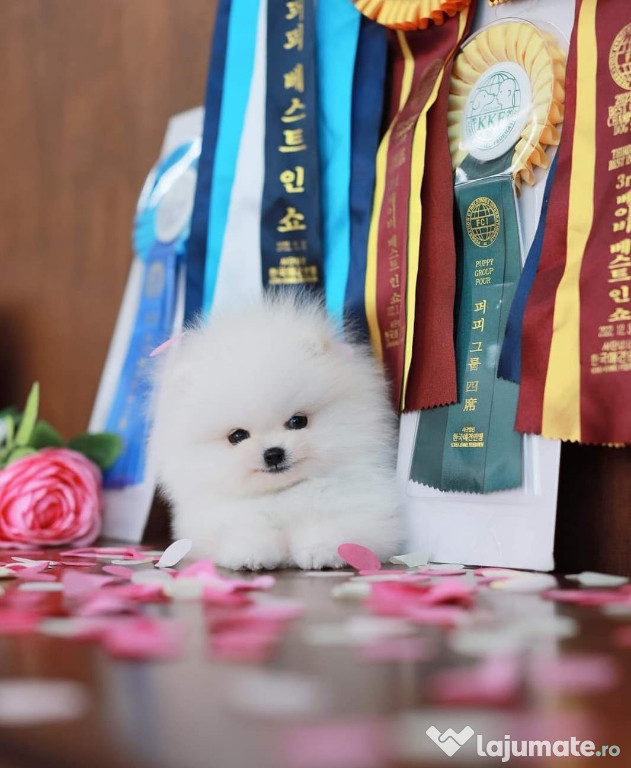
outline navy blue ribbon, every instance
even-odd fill
[[[537,230],[522,271],[511,306],[498,365],[498,377],[520,384],[521,374],[522,329],[525,308],[536,274],[541,254],[549,200],[555,174],[558,152],[552,162],[548,173]]]
[[[368,239],[375,179],[375,161],[381,130],[387,55],[387,35],[386,28],[362,16],[356,56],[353,86],[351,137],[350,224],[350,260],[345,299],[344,316],[358,339],[368,341],[368,330],[365,309],[365,285]]]
[[[185,322],[189,322],[200,312],[203,303],[208,224],[212,178],[222,99],[231,0],[219,0],[216,17],[209,67],[206,93],[203,134],[194,204],[191,220],[190,234],[186,249],[186,279]]]
[[[323,284],[319,175],[315,81],[315,24],[313,0],[307,0],[303,3],[289,3],[284,0],[269,0],[267,16],[267,86],[265,144],[265,173],[261,217],[261,243],[262,277],[264,286],[302,285],[319,290]]]

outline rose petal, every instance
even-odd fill
[[[358,570],[377,570],[381,568],[381,562],[378,556],[371,550],[363,545],[352,543],[344,543],[339,546],[337,551],[341,558],[350,565]]]

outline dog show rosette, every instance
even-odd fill
[[[378,23],[390,28],[408,31],[418,29],[426,29],[432,22],[438,25],[442,24],[446,17],[452,17],[470,5],[471,0],[353,0],[356,6],[361,13]]]
[[[533,185],[535,181],[533,166],[548,168],[546,147],[558,145],[560,135],[558,128],[563,119],[565,54],[551,34],[526,21],[511,21],[492,25],[482,30],[468,41],[454,62],[449,100],[448,125],[453,166],[456,170],[468,154],[483,162],[499,157],[513,147],[510,168],[518,189],[522,181]]]
[[[519,214],[515,199],[522,182],[535,183],[534,166],[547,168],[546,146],[558,144],[564,97],[564,53],[550,34],[525,21],[509,21],[485,27],[466,42],[454,62],[449,101],[449,135],[454,170],[459,284],[457,304],[456,354],[458,379],[458,403],[420,414],[411,471],[412,480],[444,490],[486,492],[518,487],[522,482],[522,436],[513,429],[519,389],[515,383],[497,379],[498,360],[509,312],[521,270],[522,259]]]

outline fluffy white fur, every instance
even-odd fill
[[[394,470],[395,423],[382,374],[365,348],[343,345],[319,305],[303,299],[268,298],[261,303],[212,317],[209,323],[191,329],[161,357],[151,447],[162,488],[171,502],[173,535],[193,539],[195,555],[212,558],[219,565],[237,570],[297,566],[304,569],[342,566],[336,548],[345,541],[363,544],[385,559],[396,552],[399,536],[397,495]],[[287,460],[278,467],[266,465],[263,455],[268,448],[283,448]],[[292,430],[285,425],[295,414],[307,416],[307,427]],[[235,445],[227,439],[237,429],[247,430],[250,437]]]

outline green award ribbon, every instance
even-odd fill
[[[548,53],[547,44],[532,25],[513,23],[491,26],[474,36],[456,59],[452,76],[450,124],[455,175],[457,261],[456,336],[456,365],[458,380],[458,403],[420,413],[409,478],[445,491],[489,492],[518,487],[522,481],[522,437],[514,429],[519,385],[497,378],[497,367],[509,311],[521,270],[521,247],[515,191],[517,183],[533,181],[532,164],[546,164],[545,152],[539,147],[547,122],[535,91],[542,83],[531,73],[544,69],[551,103],[554,84],[554,57]],[[518,52],[534,42],[538,42],[536,65]]]
[[[533,165],[548,166],[544,146],[559,141],[556,126],[562,118],[560,85],[561,53],[550,36],[528,23],[510,22],[489,26],[470,39],[455,60],[450,93],[449,128],[455,179],[458,291],[456,303],[456,357],[458,381],[458,403],[422,412],[418,421],[409,479],[443,490],[484,493],[517,487],[522,483],[522,436],[514,430],[519,387],[514,383],[497,378],[497,366],[510,308],[521,270],[521,249],[516,193],[522,181],[534,183]]]
[[[521,270],[521,259],[518,224],[513,181],[509,173],[459,184],[455,190],[458,219],[457,235],[459,263],[456,346],[458,378],[458,403],[422,412],[419,421],[411,472],[412,479],[444,490],[484,492],[519,486],[522,478],[522,438],[513,428],[518,394],[518,385],[497,378],[497,366],[509,310]],[[511,155],[503,155],[502,161],[509,164]],[[475,164],[467,159],[461,168]]]

